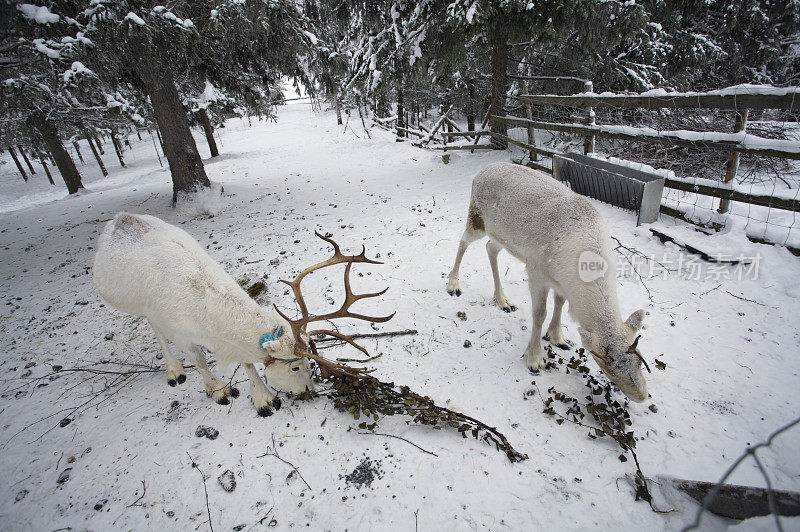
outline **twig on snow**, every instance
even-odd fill
[[[129,508],[135,506],[144,506],[136,503],[138,503],[142,500],[146,493],[146,485],[144,480],[141,481],[143,488],[143,493],[132,503],[126,506],[127,507]]]
[[[293,469],[298,475],[308,488],[310,490],[312,489],[308,483],[304,478],[297,467],[295,465],[279,456],[277,450],[277,446],[275,445],[274,434],[272,436],[272,447],[268,447],[266,452],[262,455],[257,456],[257,458],[261,458],[267,456],[272,456],[293,468]]]
[[[417,448],[423,452],[438,457],[438,455],[432,452],[427,450],[416,444],[402,437],[390,434],[383,433],[369,432],[360,432],[357,434],[366,435],[377,435],[389,437],[401,440],[406,442]]]
[[[734,297],[743,301],[754,303],[758,305],[770,308],[774,308],[754,300],[749,299],[739,296],[736,295],[727,290],[725,290],[725,292]]]
[[[388,337],[393,336],[414,335],[418,333],[418,331],[414,329],[406,329],[408,330],[382,332],[376,333],[363,333],[350,335],[353,339],[362,338],[367,338]],[[314,339],[317,344],[321,343],[338,341],[340,339],[333,337]]]
[[[187,451],[186,454],[190,459],[192,467],[197,469],[202,479],[204,488],[206,505],[209,525],[211,532],[213,532],[213,526],[211,518],[209,501],[206,481],[206,477],[202,471],[199,466]]]

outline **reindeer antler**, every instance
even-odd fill
[[[300,309],[301,317],[295,320],[290,319],[275,306],[276,312],[290,324],[295,341],[295,351],[298,356],[304,356],[315,360],[323,371],[323,375],[336,374],[359,378],[365,378],[370,371],[365,368],[354,368],[329,361],[318,355],[313,340],[310,340],[310,351],[301,337],[325,334],[342,340],[368,355],[368,351],[353,340],[352,336],[325,329],[317,329],[310,332],[306,331],[307,325],[312,322],[323,321],[343,317],[375,322],[385,322],[391,319],[395,314],[379,317],[374,317],[350,312],[350,307],[359,300],[382,295],[389,289],[374,293],[354,294],[351,289],[349,275],[353,263],[383,264],[380,262],[366,258],[364,245],[360,254],[349,256],[342,254],[338,244],[330,238],[315,232],[316,236],[330,244],[334,249],[333,256],[300,272],[293,281],[279,280],[291,287]],[[345,300],[337,311],[319,315],[311,315],[304,300],[300,286],[304,277],[315,270],[342,263],[346,263],[344,275]]]

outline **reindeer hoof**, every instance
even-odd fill
[[[168,379],[168,385],[171,387],[175,387],[177,383],[178,382],[174,379]]]
[[[280,399],[276,397],[272,402],[272,405],[275,410],[279,410],[282,405],[282,403]]]
[[[570,341],[565,341],[562,343],[558,343],[556,344],[551,341],[549,334],[545,334],[542,338],[544,340],[549,342],[556,347],[563,350],[569,350],[575,345]]]
[[[239,396],[240,392],[239,391],[237,388],[231,387],[230,390],[230,395],[235,398]]]
[[[505,307],[502,307],[502,310],[507,313],[509,313],[513,312],[517,310],[517,307],[513,305]]]
[[[215,402],[220,405],[229,405],[230,403],[229,399],[226,397],[222,397]]]
[[[540,370],[538,368],[534,368],[528,367],[529,372],[533,375],[538,375],[540,374]]]
[[[179,384],[183,384],[186,380],[186,375],[184,374],[182,374],[177,377],[177,383]]]
[[[272,410],[268,407],[264,406],[257,409],[258,415],[262,417],[268,417],[273,415],[273,414]]]

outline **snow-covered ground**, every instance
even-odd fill
[[[486,163],[508,159],[508,153],[453,154],[447,166],[438,153],[395,142],[390,134],[374,128],[369,141],[353,119],[344,134],[331,114],[316,114],[305,104],[281,107],[277,123],[233,120],[220,133],[222,156],[205,164],[209,177],[225,191],[173,209],[168,169],[159,167],[149,136],[126,152],[128,168],[120,169],[109,149],[104,158],[112,174],[102,179],[84,146],[86,193],[67,198],[65,188],[48,186],[40,172],[25,185],[11,164],[0,165],[0,351],[0,476],[0,521],[7,530],[207,529],[209,512],[214,530],[287,529],[340,530],[501,530],[675,530],[692,520],[696,506],[671,490],[653,485],[655,507],[673,512],[655,514],[646,503],[633,501],[632,461],[621,463],[616,442],[587,439],[586,429],[545,415],[521,356],[529,339],[530,301],[522,264],[502,253],[501,266],[506,292],[521,308],[509,316],[493,305],[489,266],[481,243],[469,248],[461,270],[462,298],[452,298],[443,290],[464,222],[472,175]],[[93,252],[102,224],[120,210],[156,215],[187,230],[237,279],[246,273],[268,274],[270,297],[289,312],[295,308],[284,286],[276,284],[329,253],[313,231],[330,232],[346,251],[357,252],[362,244],[385,265],[355,267],[354,290],[391,289],[378,301],[363,302],[365,311],[398,313],[378,330],[418,329],[418,335],[368,340],[379,378],[408,386],[440,403],[496,426],[529,460],[512,465],[501,452],[455,432],[408,424],[405,418],[383,418],[376,432],[400,436],[438,456],[391,437],[361,434],[351,416],[336,411],[328,399],[297,403],[288,399],[274,416],[260,419],[248,400],[244,372],[225,367],[244,393],[227,408],[207,399],[199,374],[189,369],[187,383],[170,389],[163,372],[129,375],[53,372],[53,366],[124,370],[122,363],[152,363],[160,348],[146,323],[103,306],[90,280]],[[648,402],[630,405],[640,464],[646,475],[715,481],[746,446],[760,441],[800,411],[797,317],[800,313],[800,263],[783,248],[752,244],[737,233],[703,238],[710,248],[758,258],[757,273],[701,263],[699,273],[667,271],[635,254],[631,258],[645,278],[642,282],[619,250],[621,308],[624,316],[641,307],[649,312],[639,347],[651,365]],[[674,270],[698,261],[672,245],[665,247],[644,227],[635,228],[634,214],[595,202],[618,241]],[[799,429],[786,433],[759,454],[777,488],[800,491]],[[339,271],[307,281],[312,308],[328,308],[342,294]],[[580,378],[561,369],[534,377],[541,392],[551,387],[582,398]],[[733,483],[765,486],[756,465],[749,460],[733,474]],[[697,238],[696,232],[665,219],[656,224],[674,235]],[[236,481],[235,491],[226,492],[217,478],[229,469]],[[220,431],[216,440],[194,436],[200,424]],[[721,531],[729,524],[709,515],[702,527]],[[578,343],[576,323],[565,317],[566,336]],[[358,356],[344,348],[325,351],[328,357]],[[654,368],[655,357],[667,364],[663,372]],[[265,453],[274,445],[281,459]],[[197,132],[199,149],[208,150]]]

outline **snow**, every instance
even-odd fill
[[[62,78],[65,83],[69,83],[80,75],[85,75],[94,76],[94,72],[88,68],[82,63],[78,61],[74,61],[71,65],[69,69],[62,73]]]
[[[312,33],[304,30],[303,32],[304,34],[312,45],[316,45],[318,44],[318,40],[316,36]]]
[[[192,110],[205,109],[215,102],[228,100],[228,98],[217,89],[213,85],[209,80],[206,80],[204,84],[204,91],[197,97],[188,99],[185,103],[189,104]]]
[[[760,84],[740,84],[720,89],[704,92],[677,92],[664,88],[656,88],[640,93],[628,94],[608,92],[596,93],[591,92],[587,93],[581,93],[580,96],[594,96],[606,98],[638,96],[674,98],[679,97],[713,96],[750,95],[773,95],[777,96],[790,95],[796,95],[800,96],[800,87],[777,87],[772,85]],[[547,96],[560,96],[554,94],[546,95]]]
[[[18,4],[17,8],[27,20],[32,20],[39,24],[49,24],[58,22],[60,19],[59,15],[52,13],[47,6],[38,6],[31,4]]]
[[[83,142],[85,193],[68,198],[62,184],[51,188],[40,171],[24,184],[4,152],[0,162],[0,353],[0,443],[2,447],[0,513],[7,529],[207,529],[208,510],[215,530],[260,529],[274,522],[275,529],[566,530],[676,530],[693,520],[696,504],[654,484],[655,505],[675,511],[656,515],[645,502],[635,502],[627,476],[635,471],[613,442],[588,439],[583,428],[545,416],[520,356],[528,342],[530,307],[524,265],[504,253],[499,257],[505,292],[521,309],[508,315],[493,305],[491,274],[480,242],[468,249],[461,269],[462,298],[450,298],[443,289],[466,218],[471,176],[486,163],[508,159],[508,152],[456,153],[443,165],[440,153],[416,148],[375,127],[371,142],[352,122],[345,133],[332,114],[315,114],[307,105],[289,105],[279,108],[278,122],[231,120],[218,132],[223,155],[205,163],[209,178],[221,187],[173,209],[169,169],[160,167],[147,133],[125,154],[128,167],[120,169],[109,149],[103,157],[112,174],[103,179]],[[112,393],[102,391],[103,377],[60,372],[26,387],[26,379],[50,375],[53,365],[120,369],[103,361],[163,364],[153,332],[140,320],[105,307],[90,280],[95,241],[104,223],[120,210],[155,215],[190,232],[233,277],[267,274],[269,296],[291,314],[295,305],[277,282],[326,257],[329,250],[312,232],[331,232],[347,254],[363,246],[385,264],[354,267],[354,291],[390,290],[378,300],[360,303],[366,313],[398,310],[396,317],[376,330],[418,329],[418,335],[367,341],[379,378],[406,385],[442,404],[497,426],[529,460],[514,465],[494,449],[454,431],[437,431],[396,418],[382,418],[377,432],[400,436],[439,456],[426,455],[403,440],[361,433],[352,417],[336,411],[327,399],[299,403],[283,396],[283,407],[270,418],[259,418],[248,399],[242,372],[226,367],[222,373],[237,382],[243,394],[226,408],[207,399],[199,374],[189,369],[187,383],[170,389],[162,372],[141,374]],[[742,451],[797,414],[800,333],[791,324],[800,311],[797,283],[800,263],[784,248],[748,243],[736,227],[730,233],[699,241],[759,257],[758,278],[735,279],[732,267],[698,280],[643,264],[644,285],[619,254],[621,310],[624,316],[641,307],[648,311],[639,347],[647,359],[663,359],[668,369],[648,375],[649,401],[630,406],[640,463],[646,475],[715,481]],[[671,266],[693,258],[675,245],[662,245],[645,226],[636,228],[634,214],[592,200],[620,243]],[[792,430],[758,453],[777,489],[800,490],[800,431]],[[341,297],[340,272],[307,280],[310,307],[322,310]],[[576,395],[583,389],[577,376],[551,369],[534,378],[538,386]],[[732,475],[731,483],[765,485],[756,465],[749,460]],[[664,217],[657,226],[690,238],[694,230]],[[725,530],[729,522],[707,515],[703,530]],[[565,336],[577,343],[577,325],[564,314]],[[310,489],[290,466],[264,451],[274,444],[282,459],[295,465]],[[216,439],[194,436],[200,425],[220,431]],[[349,482],[356,472],[370,473],[371,484]],[[324,352],[332,358],[358,355],[342,348]],[[199,130],[194,133],[203,157],[209,155]],[[96,395],[98,399],[70,416],[70,410]],[[787,530],[799,526],[796,518],[782,520]],[[206,477],[209,510],[199,471]],[[364,322],[344,329],[370,330]],[[70,479],[56,483],[67,467]]]
[[[34,45],[37,51],[45,55],[51,59],[59,59],[61,56],[60,51],[50,47],[46,44],[44,39],[38,38],[31,41]],[[51,44],[54,43],[47,41]]]
[[[698,142],[727,142],[740,144],[742,148],[751,149],[771,149],[791,153],[800,153],[800,141],[794,140],[782,140],[765,138],[750,134],[743,131],[737,133],[703,132],[687,130],[662,130],[646,127],[637,127],[618,125],[598,125],[596,126],[584,126],[590,129],[610,133],[623,134],[635,137],[644,136],[659,137],[665,139],[677,139]],[[566,127],[575,126],[573,124],[564,123],[552,125]]]
[[[146,22],[139,16],[136,13],[130,12],[124,17],[123,21],[124,20],[129,20],[140,26],[145,26]]]
[[[466,13],[466,18],[467,22],[471,25],[476,14],[478,9],[478,2],[474,2],[468,9]]]

